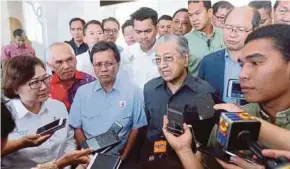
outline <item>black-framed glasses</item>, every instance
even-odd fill
[[[214,15],[217,19],[218,20],[221,22],[224,22],[225,16],[218,16],[214,14]]]
[[[98,63],[94,63],[93,66],[98,69],[99,69],[104,66],[105,68],[109,68],[113,67],[116,63],[117,62],[96,62]]]
[[[34,89],[39,89],[41,86],[43,82],[46,86],[50,83],[51,77],[51,75],[48,75],[46,76],[42,79],[36,80],[33,81],[28,83],[28,85],[29,85],[31,89],[36,90]]]
[[[253,28],[248,29],[245,27],[236,26],[236,27],[232,25],[226,25],[228,24],[224,25],[223,26],[223,27],[225,30],[233,32],[234,31],[239,33],[242,34],[246,33],[253,30]]]
[[[113,34],[117,34],[118,32],[118,30],[116,29],[104,29],[104,33],[108,34],[112,32]]]

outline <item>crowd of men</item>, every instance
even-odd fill
[[[184,134],[177,137],[167,131],[167,113],[169,104],[177,105],[184,114],[184,123],[193,125],[195,138],[200,144],[216,146],[217,117],[199,120],[196,97],[214,95],[215,109],[230,112],[245,111],[260,120],[262,124],[259,142],[270,149],[263,152],[265,156],[273,157],[270,153],[280,153],[289,158],[290,142],[290,1],[277,0],[272,8],[271,1],[251,1],[247,6],[235,7],[228,1],[219,1],[212,5],[211,1],[193,1],[189,0],[187,8],[178,9],[172,16],[168,15],[159,16],[156,10],[143,6],[130,15],[130,19],[121,24],[115,17],[105,18],[102,22],[95,20],[85,21],[80,18],[72,18],[69,23],[72,40],[52,43],[49,47],[49,54],[46,65],[53,71],[51,75],[47,74],[44,63],[37,58],[34,50],[27,42],[26,33],[20,28],[13,32],[14,42],[2,48],[1,58],[3,73],[2,83],[3,97],[9,100],[6,105],[14,121],[10,126],[1,120],[1,128],[7,128],[5,136],[1,135],[2,141],[8,138],[6,146],[2,147],[1,154],[2,161],[1,168],[31,168],[36,166],[40,168],[50,165],[57,168],[61,168],[74,164],[88,163],[89,159],[82,159],[92,152],[88,150],[78,151],[86,139],[105,133],[116,121],[123,126],[119,136],[122,142],[106,153],[120,156],[123,161],[121,168],[160,168],[175,169],[184,168],[188,169],[199,168],[261,168],[261,165],[248,163],[237,157],[230,164],[191,150],[192,135],[188,126],[184,125]],[[58,118],[68,118],[65,128],[49,135],[35,135],[36,129]],[[231,83],[239,81],[244,97],[233,97],[229,92]],[[163,141],[167,142],[165,152],[155,153],[155,145]],[[120,30],[126,42],[126,47],[116,44]],[[282,153],[277,149],[288,150]]]

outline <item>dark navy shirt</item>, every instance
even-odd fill
[[[210,135],[210,133],[215,123],[215,119],[211,118],[203,120],[199,120],[199,116],[197,112],[196,103],[194,98],[201,95],[211,95],[215,92],[214,88],[210,86],[207,82],[195,77],[188,75],[180,89],[173,95],[167,87],[164,80],[161,77],[153,79],[146,84],[144,88],[144,94],[145,110],[147,117],[148,124],[147,137],[148,141],[154,141],[159,139],[162,135],[163,116],[167,114],[167,105],[172,104],[180,106],[184,111],[184,118],[186,123],[193,125],[195,135],[197,140],[202,143],[206,143]]]
[[[67,43],[72,47],[74,51],[76,56],[85,52],[89,49],[88,45],[86,43],[82,43],[79,47],[75,44],[74,39],[69,40],[71,41],[64,41]]]

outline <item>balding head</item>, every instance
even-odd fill
[[[246,6],[242,6],[244,7],[238,7],[231,10],[227,15],[225,19],[225,23],[227,23],[229,19],[231,23],[233,21],[238,24],[243,24],[247,25],[249,22],[251,25],[252,29],[255,29],[259,27],[260,22],[261,18],[259,13],[256,9]]]
[[[223,30],[224,41],[229,51],[230,50],[239,51],[244,47],[244,43],[246,38],[248,34],[258,27],[260,22],[260,15],[257,10],[254,9],[249,7],[237,7],[239,8],[235,8],[228,13],[225,19],[225,22]]]
[[[75,74],[76,68],[76,58],[73,50],[69,44],[62,42],[58,42],[52,44],[49,49],[49,55],[48,64],[51,69],[57,74],[60,79],[64,81],[73,79]]]

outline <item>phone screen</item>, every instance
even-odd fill
[[[95,138],[91,138],[91,139],[86,140],[86,142],[89,148],[94,149],[92,150],[97,150],[101,147],[100,146]]]
[[[119,122],[114,122],[110,128],[109,127],[109,131],[113,131],[117,134],[119,134],[123,127]]]
[[[183,121],[184,123],[183,113],[180,111],[178,109],[175,105],[168,105],[168,115],[167,113],[169,123],[168,124],[168,128],[167,126],[168,131],[176,135],[181,135],[183,132]]]

